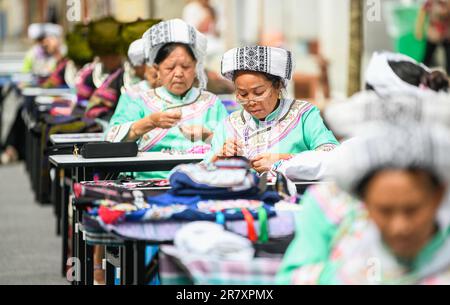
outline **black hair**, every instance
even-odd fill
[[[449,82],[448,78],[446,74],[440,71],[434,70],[436,71],[429,72],[421,66],[411,62],[405,61],[388,61],[389,65],[396,75],[406,82],[412,85],[417,86],[424,85],[429,88],[435,91],[447,91],[449,86]]]
[[[375,89],[371,84],[367,83],[365,85],[365,90],[370,91],[375,91]]]
[[[248,70],[241,70],[239,71],[250,72],[254,72],[262,74],[266,79],[267,81],[271,82],[272,86],[273,87],[279,89],[286,89],[286,86],[281,77],[270,74],[263,72]],[[233,81],[235,81],[236,77],[236,73],[234,73],[233,76]]]
[[[196,58],[191,48],[187,44],[181,43],[167,43],[159,50],[156,56],[154,61],[157,65],[161,63],[178,47],[183,47],[186,51],[192,58],[196,62]]]
[[[414,167],[410,167],[405,169],[409,173],[417,175],[422,175],[426,179],[427,183],[432,191],[436,191],[443,185],[441,181],[434,172],[430,170],[425,168]],[[388,169],[388,167],[383,167],[371,171],[362,178],[358,184],[355,190],[356,194],[359,198],[364,198],[367,191],[367,187],[369,183],[376,174],[383,170]]]

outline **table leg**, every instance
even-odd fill
[[[64,278],[66,275],[66,267],[68,256],[68,250],[69,226],[68,217],[69,217],[68,213],[69,209],[68,208],[69,204],[68,200],[69,200],[67,189],[66,189],[64,180],[65,178],[65,170],[61,168],[61,173],[59,177],[61,190],[60,202],[62,214],[61,217],[61,221],[62,243],[62,274]]]
[[[106,261],[105,276],[106,284],[107,286],[111,286],[115,285],[116,272],[116,268],[115,264],[108,258],[112,258],[113,255],[111,247],[107,246],[105,246],[105,263]]]
[[[85,285],[86,271],[87,267],[86,263],[87,263],[85,255],[85,247],[86,245],[84,236],[84,232],[80,230],[80,225],[82,222],[81,220],[82,216],[82,212],[74,207],[74,211],[75,217],[74,217],[77,228],[75,236],[76,246],[76,252],[78,260],[79,261],[81,266],[82,266],[81,270],[80,285]]]
[[[145,252],[146,246],[145,242],[139,241],[134,241],[133,244],[134,260],[133,269],[134,279],[133,284],[136,285],[143,285],[147,284],[145,281],[146,275],[145,277],[146,272],[145,259]]]
[[[94,279],[94,272],[93,253],[93,246],[92,246],[85,242],[85,264],[86,268],[85,273],[85,284],[88,285],[93,285]]]
[[[52,182],[52,199],[54,207],[54,210],[56,218],[56,232],[59,237],[61,234],[62,229],[61,220],[62,216],[61,209],[61,191],[64,186],[64,171],[55,167],[53,167],[54,171],[54,178]]]
[[[121,264],[120,268],[121,274],[121,284],[124,285],[132,285],[134,280],[134,262],[133,243],[130,241],[124,241],[124,245],[120,247],[120,260]]]

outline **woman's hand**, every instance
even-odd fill
[[[251,161],[251,166],[259,173],[267,172],[271,170],[274,163],[280,160],[289,159],[290,155],[286,154],[280,154],[264,153],[257,156],[253,159]]]
[[[216,161],[219,157],[224,157],[243,156],[244,154],[243,146],[240,142],[236,140],[232,140],[228,139],[224,144],[221,150],[213,157],[212,162]]]
[[[169,129],[173,127],[180,121],[181,117],[181,112],[159,112],[153,113],[146,117],[136,122],[132,125],[126,138],[127,141],[134,141],[138,139],[148,132],[156,128]]]
[[[173,127],[180,121],[181,117],[181,112],[171,112],[167,111],[169,112],[159,112],[153,113],[147,117],[153,129],[156,128],[169,129]]]
[[[200,125],[192,125],[190,126],[184,126],[180,127],[180,130],[185,137],[193,142],[200,140],[204,142],[205,142],[212,137],[213,133],[208,129]]]

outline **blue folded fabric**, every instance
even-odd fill
[[[175,204],[180,204],[189,206],[196,205],[199,201],[203,200],[201,196],[180,196],[174,195],[169,192],[168,192],[161,195],[155,196],[151,196],[147,197],[147,202],[150,204],[155,204],[161,206],[167,206]]]
[[[188,209],[184,211],[173,215],[171,219],[178,220],[183,220],[194,221],[192,220],[201,221],[216,221],[216,213],[212,212],[205,212],[193,209]],[[222,212],[224,216],[226,221],[235,220],[243,220],[245,215],[239,210],[226,210]],[[272,217],[276,215],[276,213],[273,207],[266,205],[264,205],[268,217]],[[254,219],[258,219],[258,215],[257,211],[248,210],[252,215]]]
[[[173,172],[170,177],[171,190],[168,192],[174,195],[183,196],[191,196],[198,195],[208,199],[231,199],[240,198],[243,196],[252,196],[257,195],[260,191],[258,187],[259,177],[255,174],[249,174],[253,176],[253,183],[248,188],[234,191],[232,187],[216,187],[205,184],[201,184],[197,183],[190,178],[186,173],[182,172]],[[239,189],[237,185],[234,189]]]
[[[163,220],[169,220],[192,221],[216,221],[217,214],[214,212],[207,212],[198,210],[197,205],[188,205],[186,209],[181,212],[175,213],[168,219],[160,219]],[[149,221],[144,218],[144,216],[149,209],[142,209],[137,211],[131,212],[127,212],[125,215],[125,221],[130,222]],[[240,209],[230,209],[221,212],[224,216],[225,220],[229,221],[232,220],[243,220],[244,216]],[[266,204],[263,205],[268,217],[272,217],[276,215],[274,207]],[[249,210],[252,215],[254,219],[258,219],[258,215],[257,211]]]
[[[263,202],[267,204],[274,204],[278,202],[282,199],[278,193],[273,191],[267,191],[263,193],[254,192],[235,192],[231,194],[221,191],[217,193],[200,194],[192,192],[196,195],[187,194],[187,195],[174,194],[170,191],[161,195],[155,196],[151,196],[147,197],[147,202],[150,204],[156,204],[162,206],[167,206],[175,204],[194,205],[201,201],[210,200],[222,200],[237,199],[258,200]]]

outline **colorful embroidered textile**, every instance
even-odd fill
[[[271,285],[275,284],[275,276],[281,262],[281,259],[271,258],[255,258],[250,261],[243,261],[216,259],[208,257],[204,257],[192,256],[183,252],[172,246],[162,246],[160,256],[160,274],[162,284],[167,285],[192,284],[201,285]]]
[[[258,186],[259,182],[259,178],[257,174],[251,172],[244,168],[233,169],[209,167],[205,164],[187,164],[180,165],[173,169],[169,177],[170,184],[172,185],[171,193],[177,195],[216,195],[218,199],[221,196],[237,196],[241,193],[250,194],[256,194],[259,190]]]
[[[109,225],[99,222],[100,225],[107,231],[117,236],[120,236],[124,238],[160,242],[169,242],[173,241],[176,233],[180,228],[192,221],[182,220],[168,220],[164,221],[136,222],[120,222],[115,224]],[[268,218],[269,238],[280,238],[293,235],[295,226],[294,217],[293,212],[277,212],[276,216]],[[226,229],[242,236],[247,236],[248,232],[247,224],[241,217],[241,220],[234,220],[226,221],[225,225]],[[256,234],[260,236],[260,223],[256,216],[254,221]],[[210,220],[213,222],[216,220]]]
[[[201,220],[214,222],[217,218],[216,214],[221,213],[226,221],[246,219],[248,221],[256,219],[262,214],[258,210],[262,208],[266,211],[264,221],[267,221],[267,217],[274,217],[276,214],[274,207],[259,202],[257,208],[245,208],[250,205],[241,200],[241,204],[233,204],[234,208],[229,208],[218,211],[212,211],[206,208],[204,202],[199,209],[198,203],[202,200],[198,197],[182,197],[164,196],[165,201],[161,201],[161,196],[157,196],[154,201],[150,196],[147,202],[139,201],[138,193],[144,191],[133,191],[134,201],[131,200],[125,203],[120,203],[107,199],[89,201],[90,205],[98,206],[100,208],[94,208],[90,211],[90,215],[95,216],[99,216],[101,220],[107,224],[114,224],[118,222],[138,222],[161,221],[171,220],[184,221],[192,221]],[[254,233],[253,222],[249,228],[249,233],[256,242],[257,237]],[[110,212],[114,215],[111,219]],[[116,212],[121,212],[119,216]],[[244,208],[238,208],[240,205]],[[102,218],[105,214],[106,218]]]
[[[124,84],[124,72],[123,68],[118,68],[115,72],[111,73],[101,85],[95,90],[90,98],[87,106],[85,116],[88,118],[100,118],[104,120],[109,121],[114,113],[116,107],[121,94],[121,89]]]

